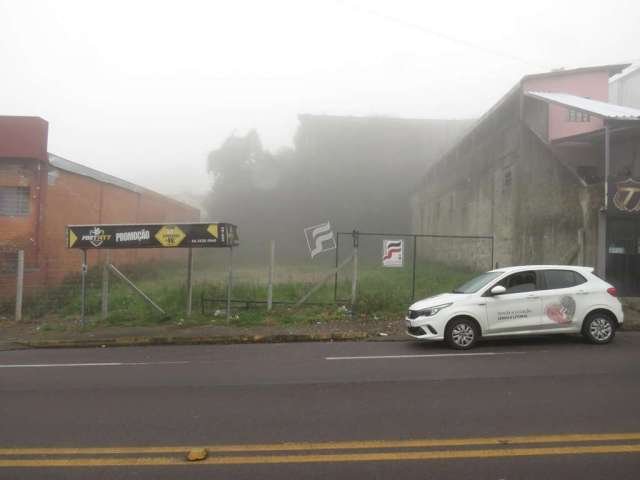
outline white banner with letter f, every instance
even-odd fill
[[[304,231],[310,254],[312,258],[321,253],[335,249],[336,245],[334,234],[329,221],[325,223],[305,228]]]

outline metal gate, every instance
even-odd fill
[[[437,269],[442,271],[442,279],[451,277],[451,282],[460,281],[478,272],[492,269],[495,264],[494,255],[494,235],[452,235],[370,232],[360,232],[355,230],[351,232],[338,232],[336,240],[335,261],[336,268],[344,257],[356,250],[358,258],[358,269],[350,275],[355,275],[359,284],[359,291],[365,292],[369,287],[373,295],[393,295],[400,302],[412,301],[425,289],[422,285],[425,269]],[[384,240],[401,242],[403,253],[403,266],[395,269],[382,267],[382,249]],[[334,278],[334,301],[342,303],[349,301],[344,298],[352,282],[344,280],[344,273],[336,272]],[[377,292],[373,287],[375,279],[387,278],[387,286]],[[447,282],[443,280],[443,288],[447,286]]]

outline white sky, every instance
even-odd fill
[[[305,0],[114,1],[66,0],[0,0],[0,115],[39,115],[50,122],[49,151],[165,193],[200,192],[209,188],[204,166],[206,155],[234,130],[239,133],[255,127],[269,149],[291,144],[299,113],[396,116],[422,118],[463,118],[481,115],[523,75],[563,66],[568,68],[640,59],[640,2],[636,0],[511,1]]]

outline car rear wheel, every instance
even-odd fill
[[[597,344],[605,344],[610,342],[615,336],[615,323],[611,316],[603,312],[595,312],[588,315],[584,322],[582,332],[586,339],[592,343]]]
[[[452,348],[460,350],[464,350],[472,348],[477,342],[479,335],[478,328],[473,320],[466,318],[460,318],[450,321],[445,331],[445,339],[448,345]]]

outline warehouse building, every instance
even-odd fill
[[[412,194],[412,220],[414,231],[421,233],[495,235],[495,263],[501,266],[524,264],[576,264],[593,266],[625,295],[640,295],[640,109],[615,104],[609,101],[609,78],[624,70],[629,65],[607,65],[526,76],[480,119],[470,131],[429,169]],[[420,246],[419,255],[462,264],[476,268],[487,263],[480,250],[452,242],[448,248],[433,249],[427,243]]]
[[[56,285],[68,274],[80,272],[81,253],[65,248],[65,227],[70,224],[153,223],[199,221],[199,210],[142,187],[47,152],[48,123],[39,117],[0,117],[0,293],[11,294],[15,287],[15,270],[18,249],[25,251],[25,288],[27,292]],[[112,260],[118,264],[139,262],[174,255],[178,252],[154,250],[124,250],[113,252]],[[90,252],[89,265],[94,265],[101,260],[99,252]]]

